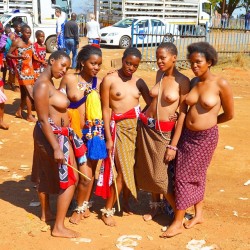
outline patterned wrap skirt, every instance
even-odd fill
[[[185,210],[191,206],[196,204],[204,199],[207,169],[211,161],[213,154],[218,142],[218,129],[217,125],[209,129],[201,131],[192,131],[186,128],[184,128],[180,139],[178,144],[178,148],[176,160],[175,175],[175,185],[176,207],[179,210]]]
[[[169,192],[173,192],[173,185],[168,166],[164,161],[166,151],[166,147],[170,142],[171,135],[171,131],[167,131],[163,132],[165,138],[167,138],[170,140],[165,140],[160,133],[160,132],[153,128],[151,128],[140,120],[138,122],[138,128],[136,146],[136,154],[135,175],[136,183],[137,187],[145,191],[156,193],[160,193],[165,194]]]
[[[116,122],[116,133],[115,156],[115,163],[117,163],[120,165],[123,175],[124,180],[126,185],[131,192],[132,195],[137,199],[137,195],[134,176],[135,153],[135,147],[137,131],[136,132],[137,122],[137,118],[134,119],[125,119]]]

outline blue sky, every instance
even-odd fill
[[[94,0],[72,0],[72,8],[73,12],[75,12],[77,14],[85,14],[93,12],[93,10]]]

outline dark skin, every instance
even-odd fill
[[[139,104],[139,98],[142,96],[148,106],[151,101],[148,88],[146,84],[142,79],[137,77],[133,75],[137,69],[141,59],[133,55],[129,55],[122,59],[122,68],[115,72],[106,76],[103,80],[101,87],[101,96],[103,115],[104,124],[106,141],[106,147],[110,156],[113,148],[113,142],[112,140],[109,126],[110,122],[110,109],[116,113],[124,113],[129,110],[133,108]],[[119,159],[115,159],[116,169],[118,174],[116,179],[118,191],[118,195],[121,191],[126,185],[124,181],[122,172],[121,167],[119,163]],[[116,194],[114,184],[111,187],[111,196],[107,200],[105,208],[109,210],[113,207],[116,201]],[[115,226],[116,224],[112,216],[111,217],[107,217],[103,214],[102,219],[106,225],[111,226]],[[129,195],[126,189],[125,194]]]
[[[25,95],[21,96],[21,103],[19,108],[16,114],[17,117],[22,118],[22,110],[24,109],[25,103],[27,106],[27,120],[33,122],[34,122],[37,120],[33,117],[32,112],[32,108],[33,90],[33,86],[31,85],[27,85],[23,87],[27,90],[25,90]],[[13,42],[9,51],[7,55],[8,58],[15,59],[21,59],[23,60],[28,59],[29,55],[23,54],[20,56],[12,54],[16,49],[25,47],[28,43],[29,45],[29,41],[31,34],[31,29],[27,27],[22,32],[22,38],[18,38],[15,40]]]
[[[82,68],[78,75],[74,74],[67,74],[62,80],[60,84],[60,89],[62,88],[66,90],[68,99],[71,101],[78,101],[85,96],[85,90],[86,86],[82,90],[77,87],[77,79],[81,82],[90,82],[97,75],[101,68],[102,62],[102,57],[96,54],[91,54],[87,60],[81,62]],[[84,201],[89,201],[91,194],[94,182],[94,175],[98,161],[87,159],[87,163],[80,166],[79,170],[85,175],[90,177],[91,181],[87,180],[87,179],[80,176],[80,179],[78,184],[77,189],[76,199],[78,204],[83,204]],[[70,219],[70,223],[77,224],[83,219],[90,216],[90,212],[88,208],[84,213],[80,213],[74,212]],[[78,107],[78,111],[80,115],[80,127],[83,128],[85,124],[86,118],[86,103],[84,103]],[[97,90],[98,92],[101,81],[100,79],[97,79]]]
[[[44,134],[54,151],[54,159],[56,163],[64,163],[64,155],[54,134],[48,121],[48,117],[52,119],[57,126],[69,126],[69,118],[67,112],[67,107],[69,102],[65,95],[55,88],[52,78],[58,79],[64,76],[70,65],[70,58],[61,56],[59,59],[50,59],[48,67],[46,68],[37,81],[34,88],[34,100],[39,121],[41,125],[41,128]],[[52,231],[52,236],[56,237],[71,238],[79,237],[79,233],[65,227],[64,222],[68,208],[74,194],[75,186],[73,185],[65,189],[61,189],[58,196],[57,205],[57,210],[54,227]],[[41,202],[42,213],[41,220],[47,221],[53,219],[50,208],[49,201],[49,194],[45,193],[39,193],[39,197]],[[72,161],[72,165],[76,168],[76,164],[71,146],[70,147],[70,153]],[[76,179],[78,175],[75,173]]]

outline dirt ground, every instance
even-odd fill
[[[149,194],[140,192],[138,203],[130,202],[136,214],[129,216],[118,213],[115,217],[118,225],[113,228],[107,227],[100,219],[100,210],[104,205],[105,201],[93,195],[94,204],[91,215],[88,219],[84,219],[79,225],[70,224],[66,217],[66,226],[82,233],[81,237],[91,239],[90,244],[69,239],[55,238],[50,235],[50,231],[45,229],[46,224],[39,219],[40,207],[32,207],[29,203],[38,201],[34,186],[30,179],[33,149],[33,142],[32,135],[34,124],[17,118],[14,115],[20,101],[19,94],[6,88],[5,92],[7,97],[5,120],[10,126],[9,131],[0,130],[0,212],[0,249],[4,250],[25,249],[47,250],[54,249],[117,249],[116,245],[118,237],[125,235],[139,235],[143,238],[137,241],[138,245],[134,249],[186,249],[187,243],[193,239],[207,241],[204,245],[211,248],[189,248],[193,249],[210,249],[245,250],[250,249],[249,227],[250,219],[250,186],[246,183],[250,178],[250,161],[249,146],[250,136],[249,129],[250,85],[249,81],[250,77],[249,59],[244,65],[239,64],[227,64],[216,67],[212,71],[225,77],[231,84],[234,92],[235,110],[235,119],[219,126],[220,136],[219,143],[208,171],[206,195],[204,208],[205,214],[205,223],[197,226],[193,229],[187,230],[182,234],[170,239],[163,239],[159,238],[162,226],[168,225],[169,219],[165,214],[157,216],[154,221],[144,222],[142,216],[148,209]],[[110,68],[110,60],[121,57],[122,50],[106,48],[103,51],[103,66],[99,76],[103,77]],[[142,77],[151,88],[154,82],[155,71],[138,69],[137,75]],[[51,197],[53,211],[55,212],[56,196]],[[191,78],[193,76],[191,70],[184,70],[184,74]],[[225,146],[233,147],[226,150]]]

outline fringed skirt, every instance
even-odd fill
[[[218,142],[218,128],[219,127],[215,126],[209,129],[201,131],[192,131],[186,128],[184,128],[180,139],[178,145],[178,149],[176,161],[175,176],[175,184],[176,206],[178,210],[185,210],[191,206],[203,200],[205,191],[206,177],[207,169],[211,161],[213,154]]]

